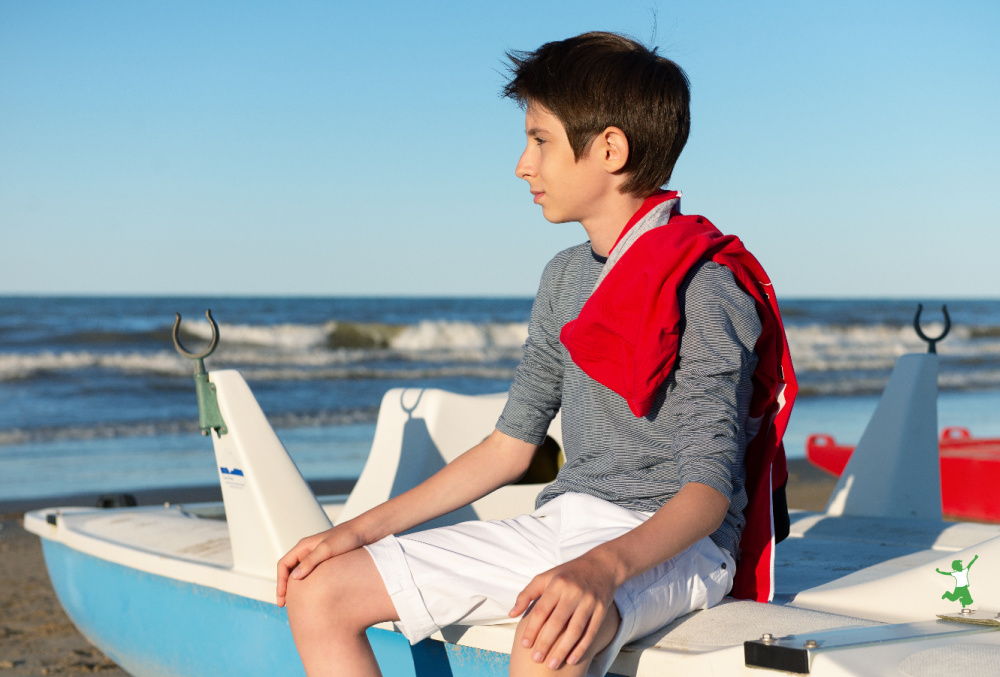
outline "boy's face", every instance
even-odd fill
[[[608,189],[608,177],[598,158],[593,157],[595,150],[592,143],[577,162],[563,125],[555,115],[539,105],[531,104],[526,109],[525,121],[527,145],[515,169],[516,175],[528,182],[536,204],[541,205],[544,218],[553,223],[577,221],[584,222],[593,214]]]

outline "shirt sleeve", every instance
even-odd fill
[[[690,274],[682,290],[684,325],[680,340],[677,365],[672,376],[673,388],[665,402],[681,487],[688,482],[698,482],[714,488],[728,498],[733,497],[734,489],[742,490],[746,424],[752,392],[752,375],[757,363],[754,347],[761,331],[761,324],[752,298],[740,289],[728,268],[707,261]]]
[[[556,280],[563,265],[567,252],[563,252],[546,266],[533,306],[529,326],[528,337],[523,348],[523,356],[515,372],[515,377],[509,390],[507,402],[496,426],[499,431],[532,444],[541,444],[544,440],[548,427],[561,406],[564,369],[561,343],[559,339],[561,325],[555,311],[557,285]]]

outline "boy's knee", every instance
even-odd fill
[[[318,565],[309,575],[302,579],[289,579],[286,596],[286,605],[289,615],[308,615],[325,610],[332,610],[342,606],[349,608],[350,580],[337,561],[341,558],[333,558]]]
[[[340,628],[349,631],[362,631],[373,624],[385,620],[396,620],[391,600],[369,556],[363,550],[349,552],[322,562],[306,578],[298,580],[289,579],[286,597],[286,604],[290,621],[294,626],[299,619],[308,619],[310,623]]]
[[[615,638],[622,620],[617,605],[613,603],[606,614],[596,635],[579,664],[575,666],[562,665],[560,674],[565,673],[569,674],[579,670],[585,672],[587,668],[596,655],[608,647]],[[522,675],[549,674],[545,665],[535,663],[531,656],[535,648],[524,648],[521,643],[522,638],[528,622],[530,612],[523,615],[518,624],[515,631],[515,641],[512,647],[511,660],[511,675]]]
[[[294,610],[299,609],[310,604],[315,598],[313,591],[320,587],[318,584],[321,577],[320,567],[317,567],[310,575],[303,579],[288,578],[286,597],[286,606],[291,614]]]

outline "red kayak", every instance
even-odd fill
[[[948,516],[969,520],[1000,522],[1000,502],[997,498],[997,493],[1000,488],[1000,438],[974,438],[966,428],[950,427],[943,430],[939,441],[941,482],[943,511]],[[809,461],[818,467],[839,477],[846,466],[854,447],[837,444],[832,436],[823,434],[813,434],[806,441],[806,454]]]

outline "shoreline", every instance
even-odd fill
[[[63,611],[48,580],[39,538],[23,529],[23,513],[38,508],[74,505],[96,505],[98,494],[0,501],[0,675],[14,677],[37,675],[98,673],[107,677],[130,677],[125,672],[80,634]],[[813,466],[804,459],[789,459],[788,505],[790,509],[822,511],[837,479]],[[206,502],[222,500],[218,485],[148,489],[131,492],[139,505]],[[348,493],[355,479],[336,478],[308,481],[317,496]]]
[[[89,492],[18,499],[0,499],[0,517],[7,519],[19,517],[29,511],[53,507],[80,506],[95,507],[103,496],[110,499],[128,494],[134,497],[139,506],[161,505],[165,503],[175,504],[217,502],[223,500],[219,484],[203,485],[146,488],[123,492]],[[787,490],[789,508],[816,511],[823,510],[837,478],[814,466],[803,458],[787,459],[789,478]],[[306,480],[316,497],[348,494],[356,482],[356,478],[329,478]]]
[[[138,489],[126,492],[110,492],[106,493],[90,492],[21,499],[0,499],[0,517],[8,518],[20,516],[29,511],[43,508],[77,506],[95,507],[99,505],[98,501],[103,497],[113,498],[127,494],[133,496],[139,506],[161,505],[165,503],[177,504],[192,503],[219,502],[223,500],[219,484],[209,485],[181,486]],[[329,496],[349,493],[356,482],[356,478],[332,478],[306,481],[316,496]]]

